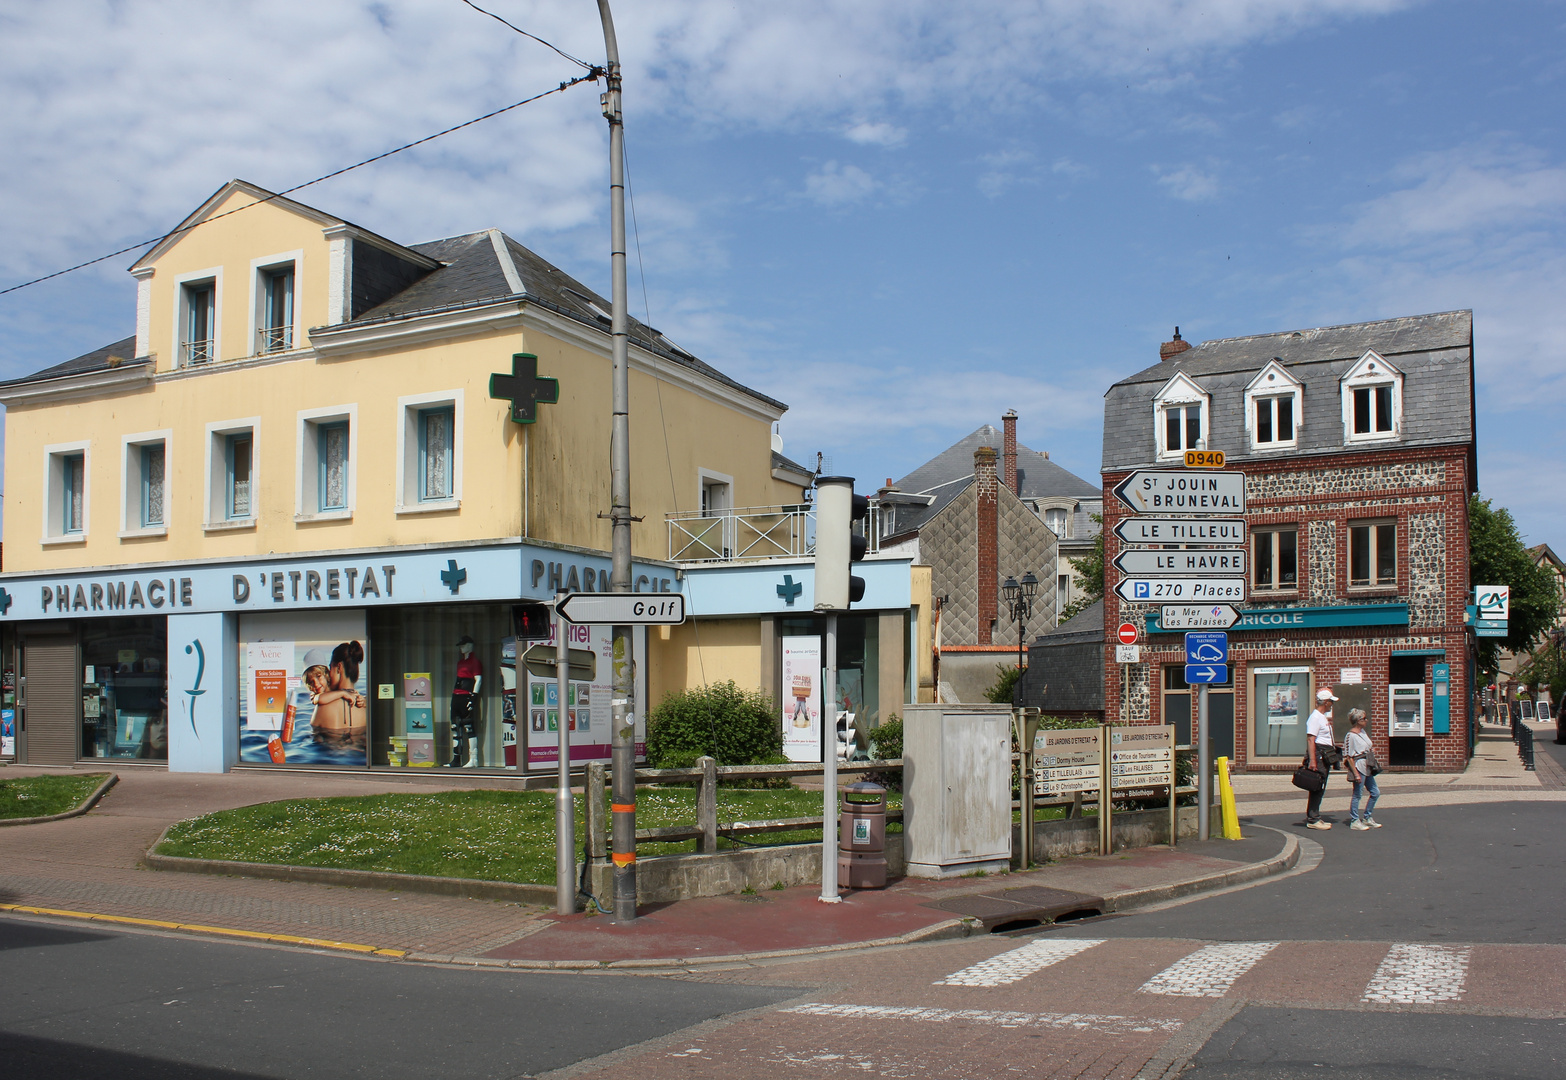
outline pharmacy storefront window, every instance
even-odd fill
[[[880,664],[879,616],[875,613],[842,615],[838,619],[838,670],[837,713],[852,713],[858,748],[867,749],[867,733],[881,722],[883,716],[879,702]],[[813,642],[824,662],[826,620],[822,617],[796,617],[779,619],[778,631],[780,638],[798,638]],[[781,695],[790,699],[790,687],[785,686]],[[792,711],[792,699],[782,704]]]
[[[252,764],[366,766],[368,725],[368,642],[363,609],[253,614],[241,616],[239,632],[239,687],[240,761]]]
[[[160,618],[86,620],[81,624],[82,724],[81,750],[83,757],[166,761],[168,756],[168,716],[166,662],[166,619]]]
[[[1312,668],[1305,666],[1251,668],[1252,759],[1267,758],[1300,759],[1305,755],[1305,732],[1313,698]]]

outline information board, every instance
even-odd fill
[[[1098,792],[1100,787],[1102,755],[1101,732],[1095,727],[1081,729],[1041,730],[1036,733],[1034,743],[1034,791],[1036,795],[1047,796],[1071,795],[1080,792]]]
[[[1166,787],[1174,782],[1174,725],[1132,725],[1112,730],[1110,737],[1110,766],[1111,788],[1115,791],[1153,787]]]

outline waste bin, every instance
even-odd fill
[[[887,876],[885,852],[886,788],[866,781],[846,786],[841,796],[838,865],[839,884],[852,888],[885,888]]]

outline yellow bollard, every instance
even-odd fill
[[[1222,831],[1223,838],[1233,840],[1242,839],[1238,819],[1236,802],[1229,775],[1227,757],[1217,757],[1217,765],[1220,791]]]

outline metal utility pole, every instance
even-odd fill
[[[576,890],[575,875],[574,808],[570,774],[570,744],[567,702],[569,670],[568,622],[556,610],[554,614],[554,630],[556,638],[556,659],[555,664],[558,703],[556,824],[557,834],[557,914],[574,914]]]
[[[612,539],[611,592],[632,592],[630,487],[626,233],[621,68],[609,0],[598,0],[606,50],[606,92],[600,97],[610,134],[610,183],[612,298],[611,327],[612,348],[611,517]],[[613,918],[619,923],[636,919],[634,710],[635,664],[631,626],[613,626],[612,755],[612,861],[614,865]]]
[[[1197,736],[1198,840],[1210,840],[1210,823],[1212,762],[1209,726],[1209,685],[1203,682],[1198,688]]]

